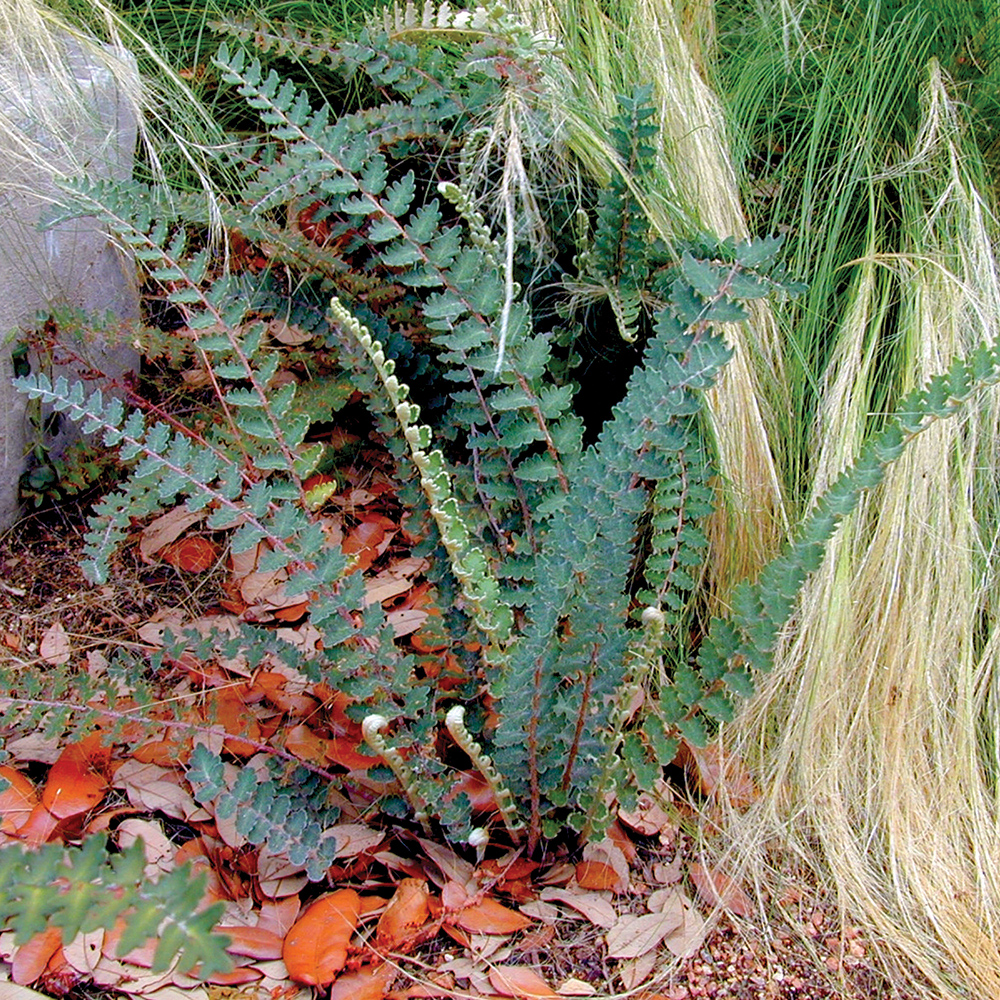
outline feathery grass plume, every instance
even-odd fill
[[[547,98],[557,110],[552,117],[563,124],[560,135],[566,150],[597,178],[607,178],[613,170],[621,173],[646,213],[653,231],[669,245],[675,237],[707,230],[721,237],[747,238],[748,233],[727,148],[728,138],[720,106],[699,72],[699,62],[713,32],[698,3],[685,5],[682,14],[671,0],[629,0],[610,9],[595,0],[549,0],[545,3],[519,3],[513,8],[535,29],[557,40],[560,71],[545,79]],[[727,330],[735,355],[716,388],[709,393],[710,415],[724,481],[720,509],[710,528],[713,552],[712,573],[718,594],[724,594],[735,581],[752,575],[774,551],[785,531],[782,490],[772,455],[769,405],[765,400],[783,398],[781,352],[769,306],[753,302],[751,323]],[[646,178],[631,177],[613,153],[606,128],[617,112],[617,97],[652,81],[659,128],[656,165]],[[684,37],[683,24],[700,31]],[[692,55],[691,41],[698,41],[699,56]]]
[[[777,832],[827,874],[845,908],[888,946],[884,959],[906,969],[916,989],[937,997],[1000,996],[1000,893],[997,782],[997,568],[1000,399],[991,392],[959,420],[941,423],[914,443],[831,543],[822,568],[805,587],[798,621],[779,654],[776,671],[739,725],[745,752],[758,758],[769,794],[739,825],[735,837],[758,847]],[[850,283],[846,307],[838,312],[832,287],[822,318],[840,322],[829,341],[829,365],[820,387],[811,465],[813,499],[852,456],[903,392],[947,367],[948,359],[1000,336],[1000,274],[995,253],[998,230],[982,195],[981,163],[937,61],[929,59],[920,96],[920,112],[906,148],[874,141],[865,103],[830,85],[825,96],[843,101],[842,120],[867,147],[865,162],[848,164],[867,196],[853,221],[838,218],[849,200],[841,187],[824,203],[817,198],[799,224],[816,227],[802,242],[823,251],[828,274],[835,258],[823,242],[846,230],[864,240],[863,255],[843,269]],[[872,98],[891,100],[877,77],[892,77],[901,53],[890,57],[881,37],[854,66],[854,83],[868,79]],[[903,22],[894,38],[910,54],[917,20]],[[891,199],[898,226],[887,226],[880,199]],[[830,150],[845,132],[830,132]]]
[[[88,123],[94,116],[92,100],[73,69],[81,57],[107,74],[136,124],[140,140],[142,165],[154,182],[179,181],[174,163],[180,158],[207,204],[206,214],[216,235],[221,229],[214,186],[209,174],[212,151],[224,138],[211,115],[196,100],[185,82],[148,40],[138,33],[104,0],[51,0],[11,0],[0,7],[0,41],[10,79],[0,81],[0,89],[9,96],[23,91],[26,82],[37,88],[43,78],[49,100],[30,102],[19,108],[15,101],[0,108],[0,124],[17,144],[29,177],[40,170],[45,177],[84,175],[88,167],[75,140],[74,122]],[[164,155],[170,158],[169,168],[163,164]]]

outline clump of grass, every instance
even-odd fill
[[[997,489],[1000,404],[995,393],[982,398],[962,420],[941,425],[914,445],[841,530],[803,595],[799,616],[779,653],[777,669],[736,729],[744,751],[760,768],[765,797],[734,830],[767,885],[762,846],[776,835],[828,877],[844,906],[886,944],[885,961],[907,967],[914,986],[931,997],[1000,996],[998,828],[996,549],[1000,510]],[[915,3],[892,20],[877,2],[858,14],[827,8],[784,20],[776,6],[752,48],[741,41],[735,107],[757,122],[758,188],[751,190],[759,217],[788,226],[791,252],[812,291],[779,317],[793,350],[792,418],[782,453],[784,473],[806,506],[818,496],[905,391],[944,369],[948,360],[1000,335],[1000,279],[995,252],[998,230],[990,211],[983,163],[950,80],[933,55],[943,36],[932,29],[933,7]]]

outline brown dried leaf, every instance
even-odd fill
[[[154,812],[158,811],[175,819],[186,820],[193,818],[202,810],[193,797],[180,783],[180,778],[175,770],[158,765],[133,759],[122,763],[115,772],[113,783],[114,787],[125,790],[132,805]]]
[[[693,861],[689,866],[689,875],[700,899],[707,905],[713,908],[720,907],[739,917],[748,918],[753,915],[753,906],[748,896],[739,883],[720,871],[708,869],[699,863]]]
[[[283,940],[297,919],[301,908],[300,900],[295,895],[281,900],[264,900],[261,905],[257,925],[260,930],[270,931]]]
[[[750,773],[740,758],[728,753],[716,741],[704,747],[698,747],[682,739],[677,760],[694,780],[695,787],[706,797],[714,797],[724,793],[733,807],[739,809],[746,808],[759,797],[759,791]]]
[[[708,923],[696,910],[686,896],[676,893],[673,899],[668,905],[682,916],[682,924],[664,939],[664,943],[674,955],[680,958],[687,958],[696,954],[702,946],[708,929]],[[664,906],[663,913],[668,907]]]
[[[324,836],[334,836],[337,847],[335,858],[339,859],[355,857],[365,852],[374,851],[382,842],[385,838],[384,833],[367,825],[358,823],[341,823],[328,828],[324,831]]]
[[[63,665],[70,661],[71,655],[71,646],[69,638],[62,623],[57,620],[46,630],[41,639],[39,647],[39,655],[47,662],[53,665]]]
[[[614,925],[617,919],[617,914],[611,903],[603,897],[593,892],[582,892],[570,888],[546,887],[540,892],[540,899],[547,901],[561,902],[579,912],[592,923],[599,927],[610,928]]]
[[[140,556],[143,562],[152,563],[151,556],[181,536],[188,528],[204,519],[205,511],[190,512],[183,504],[152,520],[142,531],[138,547]]]
[[[161,825],[153,821],[130,817],[119,824],[116,831],[118,845],[123,850],[131,846],[137,841],[141,841],[146,860],[145,875],[154,880],[174,869],[174,860],[175,846],[165,834]]]
[[[638,797],[635,809],[631,810],[619,809],[618,816],[622,823],[643,836],[665,835],[668,839],[672,839],[677,830],[677,824],[663,808],[657,798],[644,791]],[[664,800],[668,800],[673,796],[666,784],[662,782],[665,794]]]
[[[465,889],[474,889],[476,885],[473,866],[468,862],[461,858],[449,848],[424,838],[418,838],[421,847],[426,855],[435,865],[445,877],[440,882],[433,871],[428,873],[430,878],[442,887],[448,881],[456,882]]]
[[[286,322],[282,320],[272,320],[268,325],[267,332],[274,339],[287,346],[297,346],[308,342],[314,338],[317,334],[303,328]]]
[[[660,913],[637,916],[630,914],[621,917],[609,931],[606,937],[609,958],[635,958],[655,949],[666,935],[680,926],[681,918],[673,912]]]
[[[587,997],[595,995],[597,991],[596,987],[592,984],[574,977],[570,977],[557,987],[556,991],[560,996],[567,997]]]

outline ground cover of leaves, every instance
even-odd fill
[[[307,681],[279,664],[251,673],[238,660],[205,663],[184,656],[155,680],[162,697],[184,702],[191,732],[138,725],[108,747],[96,735],[69,742],[35,733],[10,738],[1,772],[11,785],[0,796],[0,843],[79,842],[85,835],[102,835],[117,849],[142,840],[150,880],[185,862],[207,876],[205,902],[221,901],[233,969],[204,982],[174,970],[151,972],[154,943],[118,957],[115,930],[63,942],[56,927],[20,945],[0,927],[0,989],[5,1000],[41,993],[81,1000],[128,996],[166,1000],[289,1000],[314,994],[336,1000],[407,1000],[420,997],[640,997],[644,1000],[907,998],[870,967],[867,942],[806,879],[791,878],[784,899],[755,904],[740,884],[702,858],[693,835],[701,818],[710,814],[722,767],[718,752],[686,748],[676,773],[632,813],[622,812],[602,844],[551,844],[544,856],[530,860],[499,840],[480,855],[378,820],[371,806],[385,789],[365,776],[370,760],[357,752],[360,736],[337,691]],[[306,651],[313,642],[306,608],[284,597],[280,576],[258,573],[253,553],[235,559],[183,509],[139,526],[105,587],[90,586],[80,571],[81,511],[51,508],[25,519],[0,541],[0,656],[28,670],[63,665],[100,673],[117,645],[152,653],[168,626],[221,626],[240,619],[279,629]],[[195,738],[225,758],[230,769],[260,766],[263,753],[274,752],[337,771],[341,821],[332,831],[339,855],[322,883],[311,883],[287,855],[254,847],[207,803],[197,803],[182,766]],[[382,602],[400,640],[448,660],[422,632],[431,613],[423,561],[411,557],[385,464],[373,446],[344,478],[324,517],[329,540],[357,556],[370,599]]]

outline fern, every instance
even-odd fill
[[[229,938],[211,933],[224,912],[221,902],[202,909],[205,875],[193,878],[187,867],[181,867],[152,883],[145,872],[146,860],[141,842],[116,855],[109,856],[101,837],[91,837],[79,848],[47,844],[31,850],[17,845],[6,845],[0,852],[0,882],[5,888],[0,897],[0,927],[14,928],[16,944],[21,944],[52,926],[60,928],[64,945],[80,934],[102,929],[110,931],[120,921],[124,927],[116,948],[122,956],[155,936],[158,940],[153,959],[153,972],[162,972],[176,963],[179,971],[195,972],[204,977],[232,968],[225,950]]]

